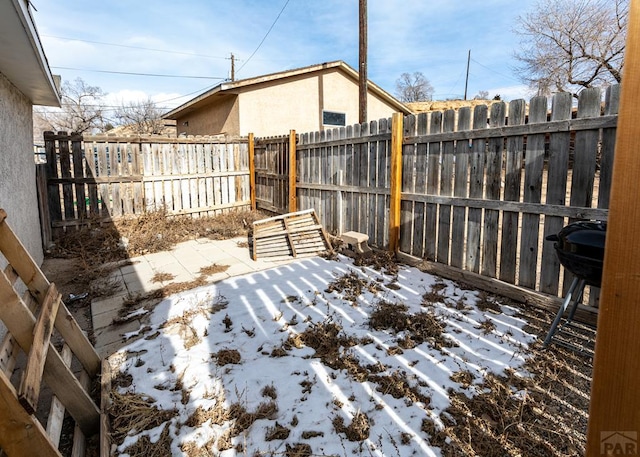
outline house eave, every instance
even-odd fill
[[[59,107],[61,103],[56,82],[51,72],[29,8],[27,0],[9,0],[0,2],[0,41],[3,45],[0,49],[0,72],[22,93],[35,105],[55,106]]]
[[[216,94],[233,93],[247,87],[265,83],[273,81],[285,79],[328,69],[335,68],[341,70],[357,82],[359,73],[342,61],[334,61],[310,66],[297,69],[284,71],[231,82],[225,82],[185,103],[163,115],[163,119],[176,119],[183,116],[205,104],[205,100]],[[392,106],[397,110],[405,114],[411,114],[410,109],[374,83],[368,80],[368,88],[369,92],[376,95]]]

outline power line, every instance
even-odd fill
[[[215,85],[210,85],[198,90],[182,95],[168,99],[162,100],[156,103],[165,103],[171,101],[177,100],[197,93],[202,93],[211,89],[217,85],[218,84],[213,84]]]
[[[89,69],[85,69],[69,67],[55,66],[51,66],[51,68],[58,69],[78,71],[101,73],[126,75],[133,76],[161,77],[172,78],[197,79],[208,79],[223,80],[227,78],[221,77],[197,76],[183,75],[173,75],[161,74],[141,73],[131,72],[113,71],[103,70]]]
[[[475,63],[484,68],[496,74],[512,80],[517,82],[521,82],[521,81],[497,71],[489,67],[484,65],[476,60],[472,58],[470,60]]]
[[[107,46],[135,49],[148,51],[182,55],[215,59],[229,59],[228,57],[208,55],[204,54],[185,52],[154,48],[149,48],[137,46],[91,40],[53,35],[41,34],[38,36],[43,37],[54,38],[63,40],[97,44]],[[271,62],[278,61],[284,61],[288,62],[292,59],[288,57],[289,58],[277,59],[272,58],[266,59],[256,59],[259,60],[263,60]],[[236,62],[243,60],[235,57]]]
[[[149,48],[137,46],[112,43],[97,41],[76,38],[64,37],[54,35],[50,35],[42,34],[43,37],[55,38],[70,41],[75,41],[102,45],[116,47],[135,49],[157,52],[167,53],[200,57],[215,59],[226,59],[226,57],[216,56],[185,52],[168,50],[153,48]]]
[[[265,41],[268,36],[274,27],[280,17],[289,3],[290,0],[286,0],[285,4],[284,5],[263,38],[257,47],[250,56],[244,63],[237,71],[239,73],[242,69],[252,58],[257,52]]]

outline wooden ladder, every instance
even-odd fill
[[[85,437],[92,436],[99,432],[101,424],[101,411],[88,393],[91,381],[100,375],[102,361],[84,333],[65,305],[55,285],[49,282],[6,221],[7,213],[0,208],[0,251],[8,264],[0,273],[0,317],[8,333],[0,343],[0,449],[10,457],[31,456],[61,456],[58,449],[65,409],[75,421],[75,429],[73,439],[73,456],[83,456],[85,452]],[[43,380],[54,394],[45,429],[35,416]],[[51,336],[55,327],[64,343],[60,352],[52,345]],[[82,367],[78,378],[70,369],[74,355]],[[27,356],[24,368],[16,369],[17,358],[22,350]],[[21,371],[21,377],[17,387],[11,381],[14,371]],[[18,293],[21,288],[26,289],[24,293]]]

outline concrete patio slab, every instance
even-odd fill
[[[110,276],[123,284],[123,289],[117,295],[92,301],[91,313],[97,352],[102,356],[107,356],[116,351],[125,344],[123,334],[138,330],[141,324],[139,320],[135,319],[125,324],[113,325],[113,320],[118,317],[125,299],[149,294],[164,287],[192,281],[203,276],[206,282],[212,283],[229,278],[288,264],[298,259],[290,258],[271,259],[263,258],[256,261],[251,259],[246,236],[227,240],[212,240],[204,238],[181,243],[171,250],[135,257],[118,269]],[[225,271],[207,275],[202,275],[200,269],[214,264],[227,267]]]

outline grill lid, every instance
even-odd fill
[[[603,260],[604,256],[604,252],[606,231],[606,222],[602,221],[578,221],[565,226],[557,235],[552,235],[546,238],[552,241],[556,241],[556,249],[595,259]]]
[[[556,235],[550,235],[545,239],[555,242],[554,246],[561,264],[575,275],[586,280],[590,285],[600,286],[604,254],[606,230],[606,221],[579,221],[567,225]]]

